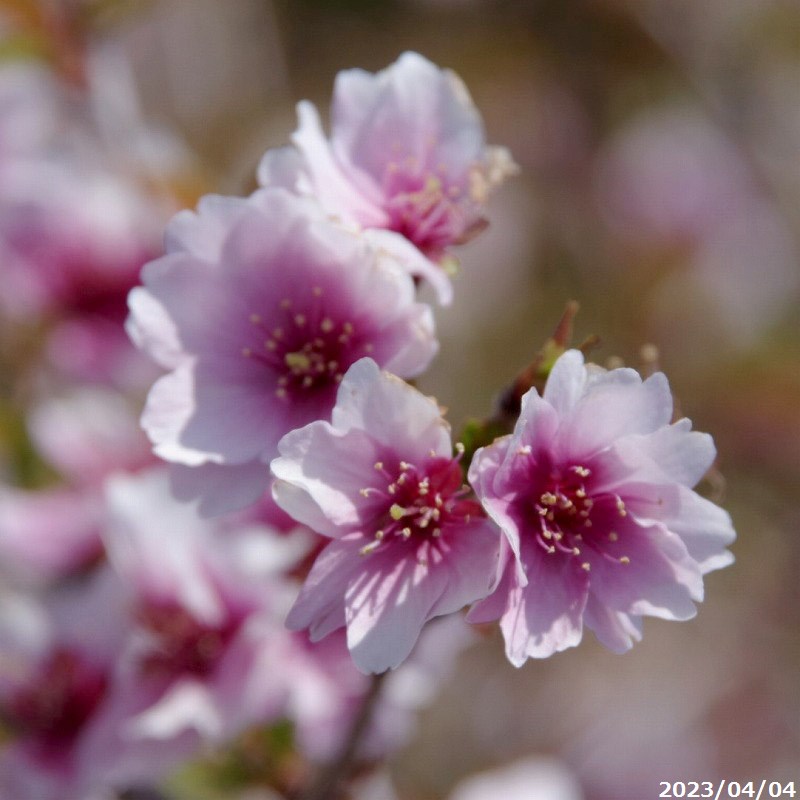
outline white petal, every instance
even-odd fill
[[[354,428],[365,430],[378,441],[390,447],[397,446],[407,459],[426,458],[431,449],[438,455],[452,455],[449,427],[442,417],[437,403],[392,374],[380,371],[374,361],[364,358],[353,364],[345,375],[339,389],[332,419],[335,428],[344,431]]]

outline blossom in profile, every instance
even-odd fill
[[[524,398],[515,432],[476,452],[468,477],[483,505],[505,534],[501,579],[496,590],[469,613],[471,622],[500,621],[509,660],[518,667],[529,657],[545,657],[580,643],[584,623],[608,648],[622,653],[641,637],[642,616],[649,615],[672,620],[687,620],[696,614],[695,602],[703,599],[703,574],[730,564],[733,556],[724,548],[736,538],[728,513],[691,490],[715,460],[715,449],[710,435],[693,432],[688,418],[672,424],[673,402],[665,375],[657,373],[643,381],[633,369],[588,369],[579,351],[568,351],[555,363],[542,396],[532,389]]]
[[[468,241],[486,226],[485,208],[490,192],[517,169],[506,148],[486,146],[482,121],[463,82],[451,71],[441,69],[416,53],[406,52],[393,65],[375,75],[357,68],[340,72],[336,78],[332,107],[330,140],[325,137],[316,108],[305,100],[298,105],[299,126],[292,137],[294,147],[268,151],[259,168],[259,181],[264,185],[281,185],[306,194],[313,194],[330,214],[366,230],[369,236],[400,257],[411,274],[427,279],[435,287],[442,302],[449,302],[453,291],[445,270],[451,247]]]
[[[268,463],[277,453],[277,442],[288,431],[329,415],[341,380],[351,363],[368,354],[383,366],[403,376],[415,376],[427,366],[437,349],[430,307],[415,301],[413,281],[392,258],[330,221],[312,200],[291,195],[283,189],[266,189],[246,198],[203,197],[197,213],[185,211],[176,216],[167,230],[167,255],[148,264],[141,275],[144,285],[131,292],[129,330],[134,341],[171,372],[157,381],[150,392],[141,422],[161,458],[195,470],[181,475],[181,497],[206,496],[205,513],[220,513],[254,502],[270,482]]]
[[[456,611],[489,593],[496,573],[499,534],[462,482],[459,456],[454,458],[449,430],[434,399],[427,398],[365,357],[350,368],[340,386],[331,422],[317,421],[287,434],[279,444],[280,457],[272,461],[274,499],[294,518],[333,540],[317,559],[286,622],[292,630],[308,629],[313,642],[344,626],[347,630],[347,643],[357,668],[371,674],[396,667],[407,658],[427,620]]]

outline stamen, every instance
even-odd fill
[[[381,541],[374,541],[369,543],[360,549],[359,554],[362,556],[366,556],[377,549],[381,545]]]
[[[301,352],[294,352],[290,353],[285,353],[284,360],[287,366],[294,371],[299,372],[307,370],[311,365],[311,360],[308,356]]]

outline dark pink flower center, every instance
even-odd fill
[[[34,680],[14,694],[2,712],[14,731],[37,745],[42,751],[58,753],[68,746],[84,726],[105,695],[107,686],[107,675],[104,671],[90,664],[79,654],[66,648],[59,648],[41,665]]]
[[[532,508],[529,513],[536,543],[546,554],[554,556],[558,554],[576,559],[584,570],[590,571],[591,566],[586,557],[587,548],[597,552],[604,558],[619,564],[627,564],[631,560],[626,556],[616,557],[607,552],[609,542],[618,542],[628,512],[622,497],[613,493],[592,491],[592,469],[582,465],[572,465],[565,469],[553,467],[541,474],[536,482],[540,488],[533,492]],[[520,455],[527,455],[527,448],[521,448]]]
[[[255,312],[249,318],[253,333],[252,343],[242,349],[242,356],[262,362],[278,375],[276,397],[288,401],[322,390],[332,390],[342,379],[343,375],[353,362],[373,352],[373,344],[367,340],[368,332],[357,327],[357,323],[346,314],[326,307],[323,287],[310,286],[306,297],[299,299],[281,298],[267,318]]]
[[[377,497],[383,501],[376,510],[374,540],[361,549],[365,555],[391,542],[409,542],[413,545],[438,543],[450,527],[467,523],[483,514],[480,503],[466,497],[472,490],[463,484],[459,456],[455,458],[433,456],[421,467],[400,460],[394,468],[387,468],[384,462],[376,462],[375,469],[383,480],[379,485],[362,489],[360,493],[366,497]]]
[[[218,626],[211,626],[198,621],[183,609],[173,606],[158,606],[152,605],[142,609],[138,617],[151,638],[151,647],[141,664],[143,670],[152,674],[175,676],[188,673],[199,676],[207,675],[214,669],[239,627],[239,621],[233,618],[226,620]]]
[[[478,211],[478,207],[467,180],[451,181],[443,164],[432,170],[413,155],[388,162],[383,173],[382,188],[386,199],[384,206],[390,217],[389,228],[404,235],[422,251],[434,256],[441,254],[448,246],[464,242],[476,228],[482,227],[483,223]]]

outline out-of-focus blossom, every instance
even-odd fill
[[[100,534],[105,519],[105,503],[102,496],[103,481],[112,472],[118,470],[139,470],[154,461],[146,438],[136,424],[135,414],[121,396],[107,389],[86,387],[61,396],[51,397],[32,409],[28,422],[30,436],[42,456],[61,473],[66,483],[54,488],[31,490],[0,486],[0,560],[3,574],[19,583],[46,583],[92,566],[104,554]]]
[[[102,503],[96,493],[77,491],[71,488],[31,491],[2,487],[0,491],[0,572],[5,578],[26,584],[46,582],[80,571],[96,562],[103,555],[100,533],[103,517]]]
[[[524,759],[509,765],[475,775],[463,780],[449,796],[449,800],[490,800],[501,797],[505,800],[581,800],[584,796],[577,779],[566,766],[554,759],[541,757]]]
[[[136,284],[141,265],[160,251],[158,241],[162,215],[154,211],[153,202],[135,189],[132,184],[86,163],[75,163],[64,157],[18,159],[0,166],[0,276],[4,289],[0,302],[0,313],[18,323],[51,323],[47,344],[48,355],[56,368],[68,375],[91,380],[111,380],[119,385],[129,385],[134,352],[123,334],[127,292]]]
[[[738,215],[753,189],[746,165],[731,142],[696,110],[676,108],[651,111],[633,119],[614,136],[597,162],[597,202],[604,218],[613,231],[629,241],[657,243],[668,246],[695,244],[717,225]]]
[[[611,231],[625,243],[637,245],[632,253],[641,260],[641,248],[658,253],[677,253],[686,268],[669,273],[656,288],[651,316],[664,341],[684,351],[690,342],[682,340],[701,326],[713,325],[720,332],[719,345],[746,346],[794,303],[800,283],[796,266],[797,258],[790,231],[775,204],[763,196],[741,151],[697,109],[678,107],[646,112],[631,121],[615,135],[597,161],[596,200]]]
[[[119,470],[137,470],[154,461],[147,440],[137,424],[136,416],[130,403],[116,392],[99,387],[84,386],[66,394],[50,396],[32,409],[28,419],[28,428],[32,440],[41,455],[75,486],[99,486],[109,473]]]
[[[545,657],[579,643],[585,623],[608,648],[621,653],[640,638],[643,615],[683,621],[696,615],[694,601],[703,600],[703,573],[729,565],[733,558],[725,548],[736,537],[727,513],[691,490],[710,467],[716,454],[710,435],[692,432],[688,418],[671,424],[672,400],[665,376],[659,372],[643,381],[633,369],[588,370],[579,351],[568,351],[553,366],[542,398],[533,389],[525,395],[515,432],[476,452],[469,477],[483,505],[505,534],[504,567],[499,588],[471,612],[470,621],[501,620],[508,658],[518,667],[529,657]]]
[[[118,301],[136,281],[142,263],[156,254],[160,223],[141,194],[111,174],[80,163],[71,163],[65,158],[30,158],[3,164],[0,194],[0,244],[3,256],[3,309],[6,314],[17,316],[50,313],[59,309],[70,309],[85,313],[106,313],[108,303],[116,300],[115,316],[119,322],[124,318],[124,301],[120,309]]]
[[[220,525],[201,519],[191,505],[175,503],[169,492],[166,470],[154,470],[137,477],[116,476],[107,481],[108,522],[103,534],[110,562],[120,576],[133,623],[118,664],[114,696],[125,709],[127,719],[105,746],[112,751],[123,744],[127,753],[116,760],[108,779],[120,785],[160,774],[197,751],[203,741],[222,743],[251,725],[273,721],[283,711],[286,679],[281,673],[291,674],[294,643],[280,623],[292,596],[278,580],[268,580],[256,563],[242,563],[242,556],[252,557],[252,549],[232,546]],[[270,531],[263,528],[248,533],[266,546]]]
[[[330,414],[339,383],[350,364],[367,354],[404,377],[416,375],[426,367],[437,349],[430,307],[415,302],[413,282],[392,259],[372,248],[363,239],[332,224],[313,201],[293,196],[281,189],[267,189],[245,200],[208,196],[201,201],[198,213],[182,212],[172,221],[167,234],[167,255],[147,265],[143,273],[144,286],[131,292],[129,330],[134,341],[172,372],[156,382],[149,395],[142,422],[160,457],[186,466],[197,467],[195,495],[212,492],[222,505],[209,511],[231,510],[233,498],[242,506],[255,501],[270,481],[267,464],[276,454],[277,441],[288,431]],[[184,479],[183,496],[191,494]]]
[[[126,630],[126,618],[115,576],[101,570],[86,584],[76,584],[47,596],[43,604],[28,597],[3,596],[0,620],[0,712],[12,740],[0,746],[0,796],[5,800],[57,800],[67,797],[95,797],[91,792],[103,784],[102,775],[116,754],[103,752],[96,744],[110,737],[119,721],[108,701],[116,657]]]
[[[482,122],[465,86],[453,72],[440,69],[417,53],[407,52],[392,66],[376,74],[357,69],[340,72],[335,80],[330,141],[325,138],[316,108],[306,100],[298,105],[299,126],[292,138],[294,147],[267,152],[258,171],[262,185],[282,185],[305,194],[313,194],[331,215],[365,229],[371,239],[399,257],[411,274],[423,277],[434,285],[442,302],[450,302],[452,290],[443,265],[453,245],[464,243],[486,227],[484,212],[489,193],[516,169],[507,149],[486,146]]]
[[[685,278],[684,294],[696,290],[704,298],[703,307],[715,315],[727,340],[735,345],[748,345],[761,332],[796,305],[800,288],[800,272],[797,267],[797,251],[789,228],[774,205],[764,200],[753,197],[734,215],[712,231],[696,250]]]
[[[341,384],[331,422],[317,421],[286,435],[279,444],[280,457],[272,461],[275,499],[288,513],[317,532],[334,540],[319,556],[286,622],[291,629],[309,629],[314,642],[346,625],[348,646],[357,667],[365,672],[382,672],[405,661],[427,620],[456,611],[488,593],[496,570],[499,539],[495,527],[484,517],[478,504],[464,495],[459,458],[453,458],[449,429],[436,403],[389,373],[381,372],[373,360],[365,358],[351,367]]]

